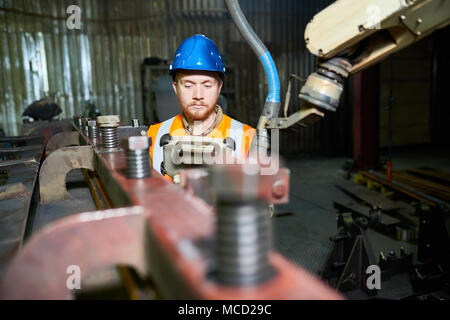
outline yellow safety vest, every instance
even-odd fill
[[[223,139],[230,137],[235,141],[235,151],[233,151],[235,157],[241,159],[247,157],[249,150],[255,131],[252,127],[235,120],[223,113],[222,119],[218,126],[212,132],[207,135],[207,137]],[[188,136],[188,134],[184,128],[182,118],[182,114],[178,114],[177,116],[160,123],[150,126],[148,132],[148,136],[152,138],[152,144],[150,150],[150,157],[151,155],[153,169],[160,173],[161,165],[163,161],[163,147],[159,145],[161,137],[168,133],[172,136]],[[167,174],[166,177],[172,180]]]

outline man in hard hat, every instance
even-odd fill
[[[152,138],[152,144],[150,152],[154,169],[163,174],[161,165],[163,161],[163,147],[160,138],[170,133],[170,136],[199,136],[223,139],[231,138],[233,142],[233,154],[238,158],[246,158],[255,130],[249,126],[233,119],[222,113],[222,109],[217,103],[222,88],[225,72],[221,57],[215,43],[205,36],[197,34],[184,40],[175,53],[173,64],[169,66],[169,71],[173,78],[173,88],[177,96],[182,112],[176,116],[163,122],[151,125],[148,131],[148,136]]]

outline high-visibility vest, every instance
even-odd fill
[[[252,127],[235,120],[223,113],[221,122],[219,124],[207,137],[223,139],[229,137],[233,139],[235,143],[235,149],[232,153],[235,158],[242,159],[247,157],[249,150],[255,131]],[[161,165],[163,161],[163,147],[159,145],[161,137],[168,133],[172,136],[187,136],[189,135],[184,128],[182,118],[182,114],[178,114],[178,115],[160,123],[150,126],[148,132],[148,136],[152,138],[152,144],[150,150],[150,157],[151,155],[153,169],[160,173]]]

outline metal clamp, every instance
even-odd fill
[[[40,195],[41,203],[47,203],[64,200],[70,198],[66,188],[66,175],[72,170],[78,168],[83,168],[91,170],[94,170],[93,151],[93,146],[77,146],[75,147],[66,147],[56,150],[51,155],[46,158],[41,167],[39,175]]]

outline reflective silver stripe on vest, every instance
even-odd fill
[[[157,133],[156,138],[154,143],[153,158],[153,169],[160,173],[161,164],[163,161],[163,147],[160,146],[160,140],[163,135],[169,133],[170,131],[171,126],[175,118],[176,117],[172,117],[172,118],[167,120],[162,123]]]
[[[241,150],[242,144],[242,139],[244,131],[243,128],[243,124],[240,122],[233,119],[231,119],[230,130],[228,137],[232,138],[235,142],[235,146],[236,146],[235,150],[232,155],[238,159],[242,159],[242,154]]]

